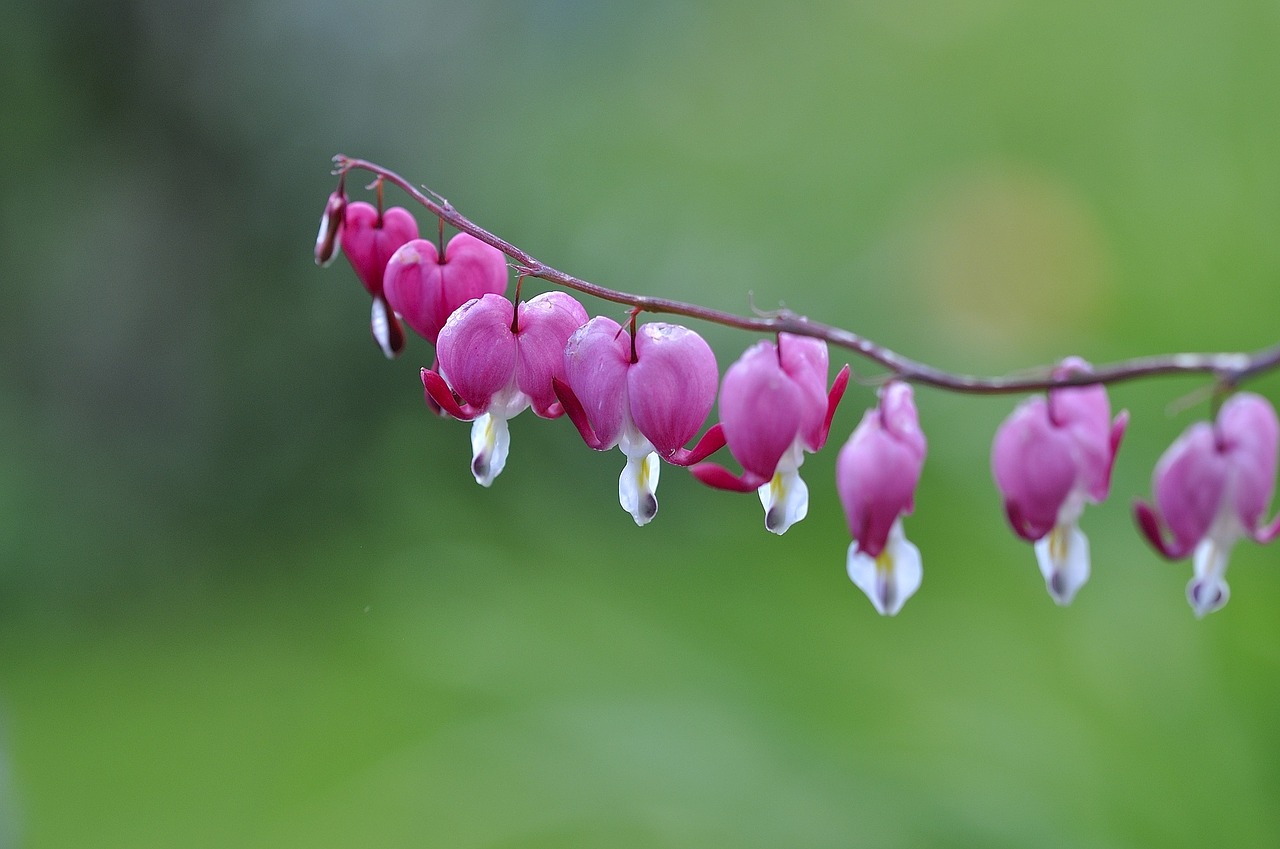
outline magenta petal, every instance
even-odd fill
[[[636,334],[636,360],[627,372],[627,392],[632,420],[637,428],[652,444],[660,457],[670,457],[697,434],[715,401],[718,370],[714,354],[699,334],[683,326],[661,322],[652,322],[638,327]]]
[[[824,447],[829,436],[830,428],[836,411],[845,393],[850,376],[850,367],[846,363],[838,373],[827,396],[827,408],[819,440],[811,448],[815,452]]]
[[[573,391],[569,384],[557,378],[553,378],[552,383],[557,398],[563,410],[578,431],[587,446],[595,450],[602,451],[612,447],[617,441],[609,442],[600,438],[595,432],[591,425],[589,417],[582,404]]]
[[[689,470],[692,475],[703,484],[718,489],[743,493],[756,491],[760,486],[768,482],[769,478],[763,478],[750,472],[746,472],[740,477],[734,475],[723,467],[715,463],[703,462],[690,466]]]
[[[718,423],[710,428],[692,449],[679,448],[665,459],[674,465],[683,466],[689,466],[700,462],[726,445],[722,424]]]
[[[509,276],[505,256],[497,249],[466,233],[458,233],[446,244],[444,260],[438,264],[429,293],[431,300],[427,328],[437,334],[454,310],[470,300],[488,294],[503,295],[506,290]],[[429,332],[426,338],[435,339]]]
[[[595,317],[577,329],[567,341],[564,352],[566,382],[580,404],[596,444],[591,443],[580,425],[579,430],[590,447],[611,447],[617,443],[627,418],[627,372],[630,366],[630,336],[614,320],[604,317]],[[573,415],[569,407],[565,405],[566,411]]]
[[[424,388],[424,399],[429,409],[436,411],[442,410],[454,418],[463,421],[472,421],[481,412],[462,408],[442,376],[430,369],[422,368],[420,374]]]
[[[416,221],[406,209],[395,207],[385,210],[380,221],[376,208],[366,202],[354,202],[347,204],[340,234],[341,247],[357,276],[371,295],[381,296],[385,267],[393,253],[402,245],[418,236]]]
[[[515,377],[517,358],[516,336],[511,332],[513,305],[503,297],[490,294],[462,305],[450,318],[438,336],[437,351],[440,370],[455,392],[467,403],[480,410],[486,410],[493,396],[511,385]]]
[[[837,488],[851,534],[861,552],[874,559],[882,552],[896,518],[911,510],[924,459],[925,444],[916,421],[909,385],[894,382],[881,390],[882,403],[889,402],[892,410],[869,409],[838,455],[836,471]],[[884,420],[890,421],[891,427],[885,427]]]
[[[1139,500],[1134,502],[1134,515],[1139,528],[1150,543],[1158,552],[1168,559],[1172,560],[1181,559],[1191,553],[1194,545],[1185,546],[1176,541],[1170,542],[1165,539],[1162,529],[1160,520],[1154,509],[1145,502]]]
[[[440,327],[432,322],[433,299],[429,295],[430,284],[427,279],[438,274],[437,252],[434,243],[421,239],[414,239],[401,246],[392,255],[387,263],[383,280],[383,293],[388,303],[414,331],[434,344]]]
[[[541,294],[519,305],[518,334],[518,357],[516,371],[517,386],[530,398],[534,413],[545,418],[555,418],[563,412],[558,405],[552,379],[566,380],[564,353],[567,341],[579,327],[588,321],[587,313],[578,301],[565,292],[553,291]],[[484,298],[497,298],[495,294]]]
[[[1065,431],[1054,427],[1049,418],[1046,398],[1038,395],[1024,402],[1001,424],[994,439],[992,453],[992,471],[998,488],[1003,495],[1010,521],[1019,535],[1033,542],[1055,527],[1060,510],[1075,486],[1077,479],[1076,459],[1071,436]]]
[[[795,382],[801,393],[799,433],[806,447],[816,452],[825,438],[824,430],[829,410],[827,379],[829,363],[826,342],[816,338],[783,333],[778,334],[777,349],[780,367]]]
[[[1262,523],[1274,491],[1277,462],[1277,441],[1280,436],[1280,427],[1274,410],[1268,401],[1253,393],[1238,393],[1225,402],[1217,418],[1218,431],[1228,453],[1232,469],[1231,504],[1244,529],[1251,532]]]
[[[1198,422],[1187,429],[1162,456],[1155,469],[1153,483],[1156,508],[1173,536],[1174,542],[1167,547],[1172,551],[1189,552],[1207,535],[1220,510],[1228,476],[1228,460],[1218,450],[1213,429],[1208,423]]]
[[[780,366],[776,348],[769,341],[760,341],[751,346],[726,372],[720,395],[720,416],[730,451],[744,469],[768,481],[773,477],[780,459],[795,441],[802,424],[802,411],[806,399],[803,391]]]

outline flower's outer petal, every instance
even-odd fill
[[[837,374],[828,393],[827,400],[827,407],[819,440],[815,445],[809,447],[811,451],[817,451],[824,447],[828,438],[834,416],[847,387],[851,372],[849,364],[845,364]]]
[[[630,416],[637,429],[653,444],[655,450],[664,458],[673,455],[696,435],[715,402],[719,374],[714,353],[698,333],[683,326],[664,322],[651,322],[636,328],[636,360],[627,372],[627,381]]]
[[[449,383],[455,393],[471,406],[481,410],[488,409],[491,399],[511,385],[516,372],[517,354],[516,339],[510,328],[513,312],[512,304],[502,296],[490,294],[464,304],[452,315],[438,337],[437,350],[439,370]]]
[[[905,603],[919,588],[922,582],[922,563],[918,547],[906,540],[899,520],[894,523],[884,549],[875,558],[861,551],[856,540],[849,545],[847,560],[847,571],[850,578],[867,596],[877,611],[884,616],[895,616]]]
[[[1088,539],[1075,524],[1059,524],[1051,532],[1035,542],[1034,550],[1049,593],[1056,603],[1062,606],[1069,605],[1076,593],[1087,581],[1090,574],[1090,557]]]
[[[372,296],[381,296],[386,265],[392,254],[402,245],[418,236],[416,221],[408,211],[396,206],[384,211],[380,222],[376,208],[365,202],[358,201],[347,204],[339,238],[342,251],[347,257],[358,278]]]
[[[691,449],[680,448],[663,458],[672,464],[682,466],[691,466],[699,463],[726,445],[722,424],[716,423],[709,428]]]
[[[1239,393],[1227,400],[1220,410],[1217,421],[1219,433],[1229,455],[1232,472],[1231,488],[1232,508],[1243,530],[1256,537],[1273,495],[1277,468],[1277,442],[1280,438],[1280,424],[1269,401],[1253,393]]]
[[[747,470],[740,476],[735,475],[724,467],[712,462],[699,462],[689,467],[690,473],[704,485],[721,490],[744,493],[754,491],[758,491],[761,486],[766,484],[768,480]]]
[[[630,366],[630,336],[616,321],[599,315],[577,328],[569,338],[564,349],[565,382],[579,403],[592,436],[589,440],[578,421],[573,420],[589,446],[601,451],[616,444],[628,419],[627,406],[627,373]]]
[[[869,409],[837,456],[836,483],[851,535],[862,553],[874,559],[880,555],[899,516],[913,510],[914,494],[924,462],[925,442],[916,417],[909,386],[896,382],[881,389],[881,407]],[[907,388],[907,393],[897,392],[897,387]]]
[[[438,285],[435,279],[439,275],[436,246],[432,242],[422,239],[414,239],[400,246],[391,256],[386,265],[383,281],[383,293],[388,303],[415,332],[434,344],[440,328],[433,323],[434,299],[430,291]]]
[[[1220,511],[1226,489],[1229,470],[1229,459],[1218,450],[1213,429],[1207,422],[1199,422],[1189,427],[1164,453],[1155,467],[1153,481],[1156,509],[1174,538],[1164,548],[1175,557],[1185,557],[1209,532]]]
[[[545,418],[555,418],[563,413],[555,395],[553,379],[566,380],[564,352],[569,339],[577,329],[588,321],[587,313],[580,303],[565,292],[551,290],[520,304],[517,336],[518,342],[518,358],[516,370],[516,381],[521,391],[530,398],[535,414]],[[486,294],[486,298],[499,296]]]
[[[747,350],[726,372],[720,394],[720,415],[729,449],[745,471],[767,481],[772,479],[780,459],[799,436],[805,399],[803,391],[779,365],[776,347],[768,341],[759,341]]]
[[[1194,575],[1187,588],[1187,599],[1198,619],[1225,606],[1231,593],[1224,578],[1230,549],[1212,538],[1206,538],[1197,545],[1194,556]]]
[[[471,433],[472,451],[472,473],[478,483],[488,488],[504,468],[509,451],[509,431],[507,418],[486,413],[473,420]]]
[[[825,341],[811,337],[779,333],[777,347],[780,368],[793,379],[800,390],[800,409],[799,434],[806,447],[814,451],[821,447],[825,438],[824,429],[827,421],[828,405],[827,379],[829,366],[828,349]]]
[[[1076,485],[1077,471],[1071,438],[1067,433],[1054,427],[1049,418],[1047,400],[1042,396],[1036,396],[1021,403],[1000,426],[993,441],[992,458],[992,474],[1003,498],[1010,524],[1018,535],[1029,541],[1036,541],[1050,532],[1057,523],[1060,510]]]

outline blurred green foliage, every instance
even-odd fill
[[[931,453],[908,532],[924,552],[925,585],[896,621],[881,621],[842,574],[847,535],[831,483],[834,450],[809,459],[811,516],[780,540],[764,532],[755,499],[705,491],[668,467],[657,521],[641,530],[612,502],[620,456],[586,452],[563,422],[515,421],[512,462],[491,491],[470,481],[465,427],[424,413],[416,371],[433,357],[424,342],[387,364],[367,336],[367,299],[346,267],[317,271],[309,254],[334,152],[371,157],[443,193],[471,217],[559,267],[608,285],[741,311],[781,303],[956,371],[1003,372],[1077,353],[1098,361],[1175,350],[1250,349],[1276,341],[1275,279],[1280,263],[1280,7],[1267,1],[1035,4],[1016,0],[884,0],[791,4],[481,0],[475,3],[17,2],[0,30],[1,146],[11,167],[0,228],[0,847],[1085,846],[1274,846],[1280,838],[1280,745],[1272,729],[1280,690],[1277,553],[1245,545],[1233,557],[1231,605],[1198,623],[1181,596],[1189,568],[1160,564],[1134,535],[1127,512],[1161,450],[1205,405],[1169,410],[1201,383],[1172,379],[1117,387],[1112,398],[1134,414],[1109,505],[1086,512],[1095,575],[1069,610],[1053,607],[1028,550],[1005,530],[986,465],[990,436],[1013,401],[918,393]],[[835,424],[841,440],[873,396],[855,388]],[[750,340],[704,327],[724,365]]]

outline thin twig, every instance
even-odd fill
[[[1062,386],[1108,384],[1161,375],[1198,373],[1212,375],[1219,386],[1231,387],[1280,365],[1280,343],[1249,353],[1183,353],[1136,358],[1094,367],[1090,373],[1054,374],[1057,364],[1025,370],[1018,376],[983,377],[953,373],[916,361],[851,331],[812,320],[785,309],[766,314],[744,316],[677,300],[638,295],[616,290],[578,278],[546,264],[462,215],[443,197],[430,189],[417,187],[393,171],[370,161],[340,155],[333,157],[339,176],[354,169],[367,171],[398,187],[443,222],[492,246],[513,260],[521,276],[533,277],[607,301],[627,305],[635,311],[682,316],[737,329],[772,334],[783,332],[814,337],[851,351],[882,366],[895,378],[951,391],[970,394],[1003,394],[1036,391]]]

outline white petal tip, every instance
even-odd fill
[[[770,482],[759,487],[758,493],[765,511],[765,526],[768,531],[781,536],[793,525],[807,517],[808,499],[807,486],[796,470],[787,471],[777,471]]]
[[[619,500],[621,505],[633,518],[637,526],[645,526],[655,517],[658,510],[656,491],[660,474],[660,461],[658,455],[652,451],[627,455],[627,462],[619,478]]]
[[[1070,604],[1079,590],[1088,580],[1090,573],[1090,557],[1087,537],[1073,524],[1065,525],[1059,524],[1047,535],[1033,545],[1047,591],[1057,605],[1066,606]]]
[[[884,550],[875,559],[861,552],[856,541],[849,546],[847,561],[847,569],[850,579],[865,593],[881,616],[895,616],[907,601],[919,588],[922,582],[922,564],[918,548],[904,538],[899,519],[894,525]]]

